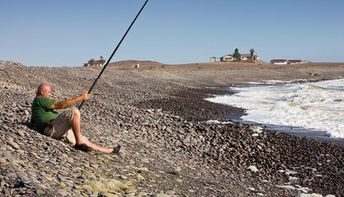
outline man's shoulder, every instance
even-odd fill
[[[49,97],[43,96],[36,96],[33,101],[33,104],[44,105],[48,104],[49,105],[53,104],[55,101],[56,100]]]
[[[37,96],[34,98],[34,102],[36,99],[37,101],[40,100],[38,101],[43,100],[55,100],[51,98],[46,96]]]

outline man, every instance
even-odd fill
[[[80,113],[78,109],[72,106],[82,101],[86,100],[90,98],[90,94],[86,92],[74,98],[69,99],[61,101],[57,101],[51,98],[52,96],[52,89],[50,85],[46,83],[43,83],[39,85],[36,93],[36,97],[34,99],[31,107],[32,111],[31,122],[39,132],[45,135],[52,137],[56,139],[60,139],[64,137],[67,133],[71,127],[74,135],[72,135],[72,139],[75,138],[75,148],[87,152],[93,150],[105,153],[111,153],[118,154],[120,149],[120,145],[114,148],[104,147],[97,145],[91,142],[85,137],[81,135],[80,122]],[[59,115],[55,110],[58,109],[68,109]]]

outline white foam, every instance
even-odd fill
[[[295,80],[286,81],[278,80],[264,80],[260,82],[247,82],[247,84],[257,85],[264,84],[279,84],[292,83],[301,82],[305,82],[305,80],[303,79],[297,79]]]
[[[231,95],[217,96],[213,98],[207,98],[206,100],[217,103],[225,104],[246,109],[247,115],[242,117],[243,120],[275,125],[298,127],[320,131],[325,131],[332,137],[344,138],[344,79],[331,80],[315,82],[269,85],[263,84],[244,87],[230,88],[238,93]]]

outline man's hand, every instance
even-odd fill
[[[80,94],[80,96],[83,101],[86,100],[90,99],[92,96],[92,94],[88,94],[87,92],[82,92],[84,93]]]

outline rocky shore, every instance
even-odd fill
[[[28,67],[15,62],[0,61],[0,196],[7,196],[299,196],[344,195],[343,146],[336,145],[268,130],[263,127],[232,122],[228,117],[236,118],[243,114],[244,110],[207,102],[202,98],[216,94],[227,93],[224,87],[237,83],[259,80],[283,80],[325,78],[344,76],[344,66],[340,64],[332,65],[330,70],[328,64],[294,66],[290,68],[274,67],[267,65],[194,65],[170,66],[147,62],[139,69],[133,69],[122,62],[118,68],[115,63],[110,66],[95,88],[93,98],[85,104],[82,110],[82,131],[92,141],[105,146],[123,145],[123,157],[96,153],[86,153],[76,150],[66,142],[52,139],[42,135],[27,126],[31,113],[30,107],[37,87],[41,82],[49,82],[53,87],[56,98],[61,99],[75,96],[88,89],[99,72],[101,68],[62,68]]]

